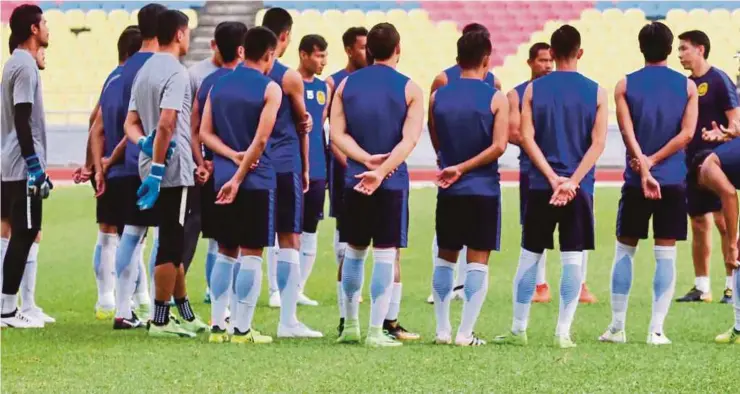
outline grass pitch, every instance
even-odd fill
[[[113,332],[112,323],[95,321],[93,311],[96,295],[91,259],[96,233],[92,192],[86,187],[58,188],[45,206],[44,237],[40,251],[37,302],[59,322],[41,330],[2,330],[2,392],[80,393],[85,392],[446,392],[734,392],[738,387],[737,363],[740,358],[740,347],[714,345],[712,338],[732,325],[732,306],[717,304],[725,280],[717,233],[712,265],[714,304],[674,304],[666,322],[666,333],[674,345],[654,349],[644,344],[650,318],[653,260],[651,243],[644,242],[636,256],[632,294],[627,321],[628,345],[601,344],[596,340],[610,322],[609,289],[619,188],[598,188],[596,201],[597,249],[589,256],[588,283],[600,303],[578,307],[572,335],[579,348],[564,351],[551,346],[558,310],[559,255],[551,252],[548,257],[548,278],[555,298],[550,305],[533,305],[529,330],[530,345],[524,348],[489,345],[482,348],[460,348],[434,345],[434,309],[423,301],[430,294],[431,268],[431,245],[434,229],[435,189],[422,189],[411,192],[410,248],[402,252],[404,295],[399,319],[408,329],[422,333],[422,341],[394,349],[372,349],[334,344],[338,317],[335,296],[335,266],[332,249],[333,219],[324,220],[320,227],[318,258],[306,294],[320,302],[320,307],[299,307],[299,318],[313,328],[323,331],[327,337],[317,340],[279,340],[268,346],[210,345],[204,335],[194,340],[151,340],[144,331]],[[475,331],[486,340],[509,329],[511,317],[511,285],[519,254],[518,191],[504,188],[502,251],[491,256],[490,289]],[[191,300],[197,312],[207,320],[210,308],[203,304],[205,247],[202,243],[188,277]],[[676,295],[682,295],[694,283],[688,242],[680,244]],[[266,285],[263,290],[254,325],[266,334],[275,335],[279,311],[267,307]],[[367,300],[360,308],[364,335],[370,306]],[[453,302],[452,322],[455,329],[459,321],[461,302]],[[373,265],[368,261],[366,281]],[[369,301],[367,284],[363,291]]]

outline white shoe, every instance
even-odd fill
[[[25,315],[35,320],[40,321],[46,324],[56,323],[56,321],[54,318],[44,313],[42,309],[38,307],[34,307],[27,309],[22,309],[21,312]]]
[[[308,327],[304,324],[300,322],[296,324],[291,326],[285,325],[281,323],[278,326],[277,337],[282,338],[321,338],[324,336],[321,332],[313,330]]]
[[[599,337],[599,341],[603,342],[623,344],[627,342],[626,336],[626,332],[624,330],[620,330],[616,332],[612,332],[611,328],[609,328]]]
[[[44,322],[24,314],[17,310],[14,316],[1,318],[0,320],[2,327],[19,328],[44,328]]]
[[[311,306],[318,306],[319,304],[318,302],[307,297],[304,293],[300,293],[298,297],[297,302],[298,305]]]
[[[435,344],[442,345],[448,345],[452,343],[452,341],[451,334],[447,333],[438,333],[436,336],[435,340]]]
[[[669,345],[673,343],[663,334],[661,333],[649,333],[647,339],[647,344],[650,345],[657,345],[655,346],[664,345]]]
[[[459,335],[456,336],[455,343],[457,346],[468,347],[474,347],[486,345],[486,342],[473,334],[470,337]]]
[[[281,306],[281,302],[280,293],[277,291],[272,291],[274,292],[270,292],[269,299],[269,307],[274,308],[280,308]]]
[[[427,303],[430,304],[434,304],[434,298],[432,294],[430,294],[426,300]]]

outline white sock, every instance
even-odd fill
[[[300,264],[300,272],[301,276],[300,287],[300,292],[303,293],[305,288],[306,283],[312,271],[316,259],[317,247],[317,237],[318,233],[309,233],[303,232],[301,235]]]
[[[625,329],[625,325],[629,294],[631,289],[633,274],[633,264],[634,258],[637,248],[626,245],[616,241],[615,254],[612,270],[611,281],[611,297],[612,319],[610,329],[614,332]]]
[[[587,274],[587,267],[588,263],[589,251],[585,250],[583,251],[582,270],[582,282],[584,283],[586,282]]]
[[[342,318],[342,319],[346,318],[346,310],[344,304],[344,298],[342,286],[342,282],[338,280],[336,286],[337,294],[338,306],[340,318]]]
[[[229,306],[230,296],[234,283],[234,265],[237,261],[237,259],[218,253],[211,275],[211,321],[212,326],[216,326],[222,329],[226,329],[226,310]]]
[[[532,252],[523,248],[522,247],[520,255],[518,266],[513,285],[513,304],[514,314],[511,332],[518,333],[526,331],[528,322],[530,308],[536,285],[537,267],[541,254]]]
[[[340,242],[340,234],[338,230],[335,230],[333,240],[335,256],[337,267],[341,264],[344,259],[345,251],[347,247],[347,243],[343,242]]]
[[[17,309],[17,302],[18,296],[15,294],[9,295],[11,294],[2,294],[0,297],[0,314],[7,314],[15,312]]]
[[[267,263],[267,267],[268,289],[270,294],[280,290],[278,289],[277,276],[277,256],[279,251],[279,247],[276,238],[274,247],[269,247],[265,249],[265,258]]]
[[[94,264],[98,295],[97,306],[103,309],[110,310],[115,308],[115,288],[116,282],[115,261],[116,251],[118,247],[119,240],[117,234],[107,234],[99,231],[98,238],[98,242],[96,246],[96,254]]]
[[[656,262],[656,266],[653,284],[653,305],[651,318],[649,332],[654,333],[663,333],[663,325],[671,304],[675,289],[676,273],[676,246],[654,246],[654,254]]]
[[[156,295],[156,289],[155,278],[154,274],[156,262],[156,256],[158,252],[159,242],[159,227],[154,227],[151,231],[152,246],[148,263],[147,270],[150,279],[149,284],[150,295]],[[150,312],[155,310],[154,300],[153,296],[150,299]],[[142,243],[141,247],[143,248],[144,244]]]
[[[740,269],[735,269],[733,275],[733,302],[735,317],[735,323],[734,328],[736,331],[740,331]]]
[[[234,314],[235,328],[241,332],[244,333],[250,330],[255,310],[261,289],[262,277],[262,258],[258,256],[243,256],[239,257],[240,267],[238,274],[235,280],[235,287],[238,300],[236,310],[231,312]],[[297,251],[293,250],[297,254]]]
[[[148,303],[150,298],[147,272],[147,263],[144,256],[144,252],[145,244],[142,242],[139,247],[138,262],[138,267],[135,291],[135,295],[134,297],[137,305]]]
[[[725,289],[732,289],[733,287],[733,275],[729,275],[731,276],[726,276]]]
[[[700,276],[695,278],[695,286],[696,288],[704,293],[709,293],[710,291],[710,280],[708,276]]]
[[[2,272],[3,268],[2,264],[3,264],[9,241],[9,239],[7,238],[0,238],[0,288],[2,285]]]
[[[399,282],[397,283],[394,282],[393,284],[391,297],[387,317],[386,315],[386,320],[393,321],[397,320],[400,312],[400,307],[402,296],[402,283]]]
[[[463,246],[458,255],[456,271],[455,284],[454,288],[461,288],[464,284],[466,279],[467,271],[467,246]]]
[[[477,320],[479,315],[488,290],[488,266],[484,264],[473,262],[468,262],[466,279],[464,287],[465,300],[464,301],[461,321],[457,335],[458,337],[471,338],[474,326]]]
[[[576,252],[561,252],[562,271],[561,275],[560,292],[560,300],[558,322],[555,335],[558,336],[569,335],[571,326],[573,321],[578,304],[582,282],[582,277],[583,273],[582,266],[584,255],[582,251]]]
[[[540,285],[547,284],[546,273],[546,260],[547,260],[546,256],[546,251],[543,251],[543,252],[539,261],[538,264],[537,274],[536,285]]]
[[[281,248],[278,252],[277,259],[277,268],[276,277],[281,299],[280,324],[292,326],[298,323],[296,316],[296,309],[300,283],[300,271],[299,254],[298,250],[285,248]]]
[[[348,245],[345,253],[342,274],[342,286],[344,294],[345,315],[348,320],[358,320],[359,316],[359,298],[362,292],[364,277],[364,263],[367,256],[367,249],[363,250],[357,250]]]
[[[455,263],[447,261],[438,257],[435,261],[432,279],[432,293],[434,300],[434,307],[436,319],[436,333],[438,337],[448,337],[451,335],[450,312],[450,303],[453,287],[454,279]]]
[[[29,251],[23,276],[20,289],[20,295],[22,307],[22,311],[26,311],[36,307],[35,294],[38,264],[37,264],[39,248],[39,242],[34,242]]]
[[[232,278],[232,286],[230,290],[229,297],[229,309],[232,315],[237,312],[238,306],[238,297],[236,293],[236,280],[241,269],[241,255],[233,265]],[[262,285],[262,281],[260,279],[260,290]],[[259,272],[262,273],[262,267]]]
[[[137,277],[139,252],[141,245],[141,240],[146,230],[145,227],[127,225],[124,229],[116,254],[115,262],[117,279],[115,288],[116,308],[116,318],[132,318],[131,299],[135,290],[135,282]]]
[[[371,307],[370,328],[381,328],[388,313],[391,296],[391,288],[393,283],[395,258],[397,252],[395,248],[385,249],[373,248],[373,259],[374,261],[371,282]]]

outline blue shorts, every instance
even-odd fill
[[[436,226],[437,244],[440,249],[453,250],[459,250],[466,246],[471,249],[488,251],[500,249],[501,210],[500,198],[496,196],[456,195],[438,195],[436,209]]]
[[[200,202],[199,206],[201,219],[201,230],[203,238],[210,239],[214,239],[219,223],[216,217],[215,209],[216,205],[215,203],[217,192],[215,188],[213,176],[211,176],[204,186],[195,185],[198,192],[198,198]]]
[[[122,228],[124,224],[124,220],[125,216],[122,207],[126,202],[125,201],[127,183],[126,178],[123,177],[107,178],[106,181],[105,191],[100,197],[96,199],[96,223],[110,225]]]
[[[532,252],[540,253],[545,249],[554,249],[553,235],[557,225],[559,235],[560,251],[574,251],[593,250],[595,241],[594,229],[593,196],[582,189],[578,189],[576,196],[571,202],[563,207],[555,207],[549,203],[552,195],[552,190],[529,190],[524,219],[522,239],[522,247]]]
[[[300,234],[302,230],[303,202],[303,195],[301,175],[297,173],[278,173],[276,177],[277,184],[276,195],[276,205],[277,209],[276,222],[276,231],[279,233],[293,233]]]
[[[215,238],[219,245],[228,249],[234,249],[239,247],[255,249],[260,249],[273,246],[275,238],[275,190],[252,190],[240,189],[233,203],[226,205],[214,205],[214,212],[218,225],[215,230]]]
[[[309,190],[304,194],[303,215],[303,232],[316,233],[319,221],[323,219],[324,215],[324,206],[326,194],[326,180],[311,180],[309,184]]]
[[[403,248],[407,247],[408,219],[408,190],[398,190],[378,189],[373,195],[367,196],[355,191],[350,188],[345,188],[341,230],[342,241],[354,246],[367,247],[372,243],[373,247],[388,248],[392,247]]]
[[[653,239],[670,239],[684,241],[687,237],[687,212],[686,189],[683,185],[661,186],[662,199],[658,200],[650,200],[645,198],[641,187],[623,185],[622,190],[622,195],[620,199],[617,218],[616,233],[617,237],[625,237],[643,239],[647,239],[650,220],[652,216]]]
[[[519,176],[519,186],[520,208],[520,225],[523,225],[524,221],[524,215],[526,207],[527,200],[529,188],[529,176],[528,172],[524,172],[520,171]]]

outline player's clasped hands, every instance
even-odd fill
[[[452,185],[459,180],[462,175],[462,172],[458,166],[450,166],[443,169],[437,173],[436,185],[443,189],[447,189]]]
[[[575,198],[579,186],[570,180],[570,178],[561,177],[559,176],[553,181],[551,181],[551,186],[553,189],[553,194],[549,203],[554,206],[559,207],[565,206]]]
[[[641,182],[643,193],[646,198],[650,200],[660,200],[662,197],[660,184],[658,182],[651,174],[647,176],[642,178]]]

